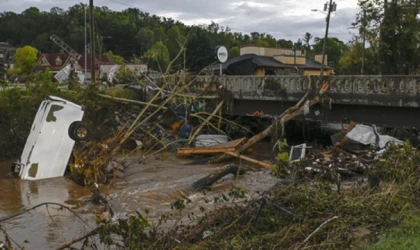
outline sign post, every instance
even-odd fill
[[[219,70],[220,76],[224,75],[223,74],[223,68],[222,64],[226,62],[228,58],[228,52],[225,46],[217,46],[215,49],[215,51],[216,57],[219,62],[220,67]]]

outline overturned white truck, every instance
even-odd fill
[[[12,172],[20,176],[21,179],[28,180],[36,180],[63,176],[67,167],[75,142],[85,140],[88,135],[88,130],[81,122],[84,115],[84,111],[83,107],[67,100],[54,96],[50,96],[42,102],[35,117],[28,137],[20,159],[12,165]]]

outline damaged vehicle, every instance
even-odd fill
[[[81,123],[84,113],[84,109],[82,106],[61,98],[53,96],[49,96],[41,104],[36,115],[20,159],[12,165],[12,173],[19,175],[22,180],[37,180],[63,176],[66,170],[75,142],[86,140],[88,133],[86,126]]]

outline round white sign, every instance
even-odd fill
[[[228,57],[228,52],[226,48],[227,47],[221,46],[217,48],[216,54],[217,58],[220,63],[225,63],[227,61]]]

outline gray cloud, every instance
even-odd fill
[[[311,9],[322,9],[324,4],[317,1],[307,0],[296,1],[292,0],[216,0],[211,1],[205,0],[155,0],[151,1],[123,0],[95,0],[95,6],[106,6],[113,10],[122,10],[130,7],[134,7],[153,14],[171,17],[189,24],[198,24],[209,23],[213,20],[223,26],[228,26],[234,31],[249,33],[255,31],[270,34],[277,38],[289,39],[295,41],[307,32],[319,37],[323,37],[325,30],[325,15],[319,12],[312,12]],[[354,0],[336,0],[339,9],[332,16],[330,24],[330,36],[334,36],[344,41],[350,40],[355,30],[348,30],[355,18],[358,8]],[[7,11],[21,12],[27,8],[33,6],[48,12],[52,7],[59,7],[65,10],[69,7],[79,3],[88,3],[88,1],[38,0],[0,0],[0,10]]]

